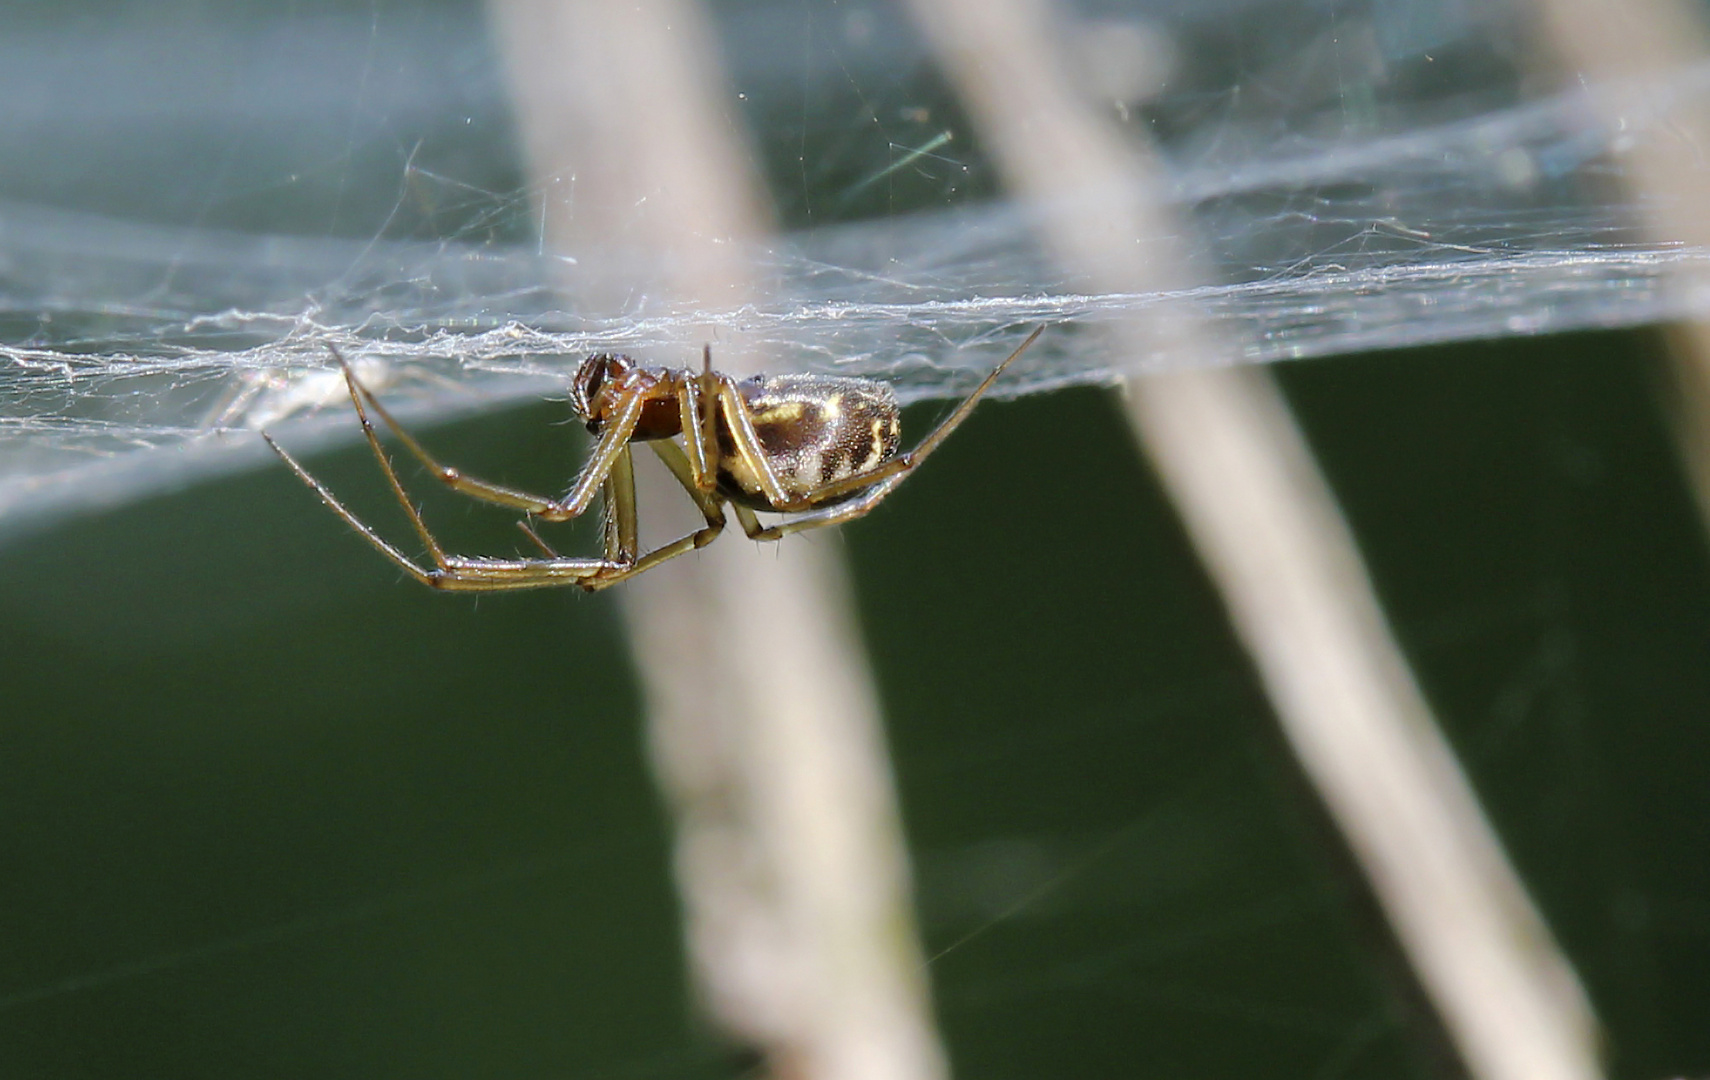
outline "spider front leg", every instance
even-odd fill
[[[363,406],[365,398],[418,458],[456,490],[483,500],[525,509],[566,510],[565,504],[474,481],[475,488],[453,482],[457,472],[437,464],[360,383],[335,349],[368,445],[387,482],[433,562],[433,568],[422,567],[363,522],[265,432],[262,437],[302,481],[353,530],[398,567],[426,586],[449,591],[500,591],[580,584],[602,574],[625,570],[634,564],[637,547],[632,473],[628,470],[627,441],[603,462],[600,483],[612,506],[607,525],[606,559],[567,558],[553,554],[547,559],[489,559],[450,555],[444,550],[410,499]]]
[[[680,426],[683,434],[685,455],[683,462],[687,469],[687,480],[669,460],[665,462],[696,500],[711,495],[717,484],[717,452],[712,423],[713,411],[707,403],[717,401],[716,378],[710,367],[710,345],[705,350],[705,371],[698,377],[684,372],[678,396]],[[668,444],[656,441],[656,448]]]
[[[735,382],[730,376],[708,371],[702,378],[712,384],[712,406],[706,411],[721,414],[734,445],[734,454],[741,459],[760,487],[760,492],[772,506],[782,508],[792,501],[763,447],[754,426],[752,415]],[[707,451],[710,461],[717,463],[721,452],[712,431],[717,425],[714,420],[701,428],[701,437],[707,440]]]
[[[629,566],[635,563],[639,547],[637,508],[634,479],[633,456],[629,447],[625,445],[608,471],[602,487],[605,505],[605,516],[603,524],[605,560],[609,563]]]
[[[723,501],[715,492],[701,492],[691,454],[670,441],[657,441],[650,444],[674,477],[696,503],[706,522],[705,527],[658,548],[626,565],[602,572],[582,584],[589,591],[597,591],[619,583],[677,556],[706,546],[719,536],[727,523],[723,513]],[[753,515],[748,513],[744,519],[745,528]],[[738,507],[739,517],[744,512]],[[692,437],[686,441],[693,445]]]
[[[446,591],[501,591],[581,584],[604,573],[627,569],[623,566],[604,560],[553,557],[546,559],[518,560],[478,559],[446,554],[406,496],[388,460],[376,449],[389,482],[433,559],[434,568],[423,568],[376,533],[338,500],[327,488],[269,436],[263,433],[264,440],[298,477],[353,530],[390,561],[423,585]]]
[[[350,395],[369,442],[379,455],[378,438],[364,404],[365,399],[398,439],[429,473],[452,489],[471,498],[523,511],[548,522],[562,522],[585,512],[634,433],[645,403],[640,397],[628,398],[604,429],[578,479],[563,499],[552,499],[465,475],[459,469],[441,463],[395,419],[368,388],[360,383],[338,349],[328,346],[343,371]]]

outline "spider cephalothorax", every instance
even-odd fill
[[[616,411],[632,400],[641,399],[644,407],[631,441],[669,438],[681,434],[682,428],[678,400],[680,392],[676,379],[682,372],[639,365],[625,355],[597,354],[589,357],[579,365],[571,385],[571,405],[592,435],[600,436]]]

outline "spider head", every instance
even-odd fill
[[[605,420],[605,413],[610,403],[605,391],[633,368],[633,363],[627,356],[608,354],[594,354],[583,361],[572,380],[570,395],[571,405],[578,416],[584,420],[590,432],[597,434]]]

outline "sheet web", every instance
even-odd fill
[[[639,294],[615,317],[579,314],[574,276],[646,264],[647,252],[544,252],[542,215],[576,178],[524,185],[505,108],[503,75],[476,10],[445,6],[401,17],[356,8],[311,19],[239,12],[162,31],[116,21],[97,33],[32,22],[6,35],[5,79],[50,91],[4,122],[9,144],[37,148],[0,168],[0,516],[14,526],[75,506],[132,497],[199,471],[262,461],[252,430],[290,423],[351,436],[327,347],[335,344],[412,416],[433,418],[562,391],[569,371],[589,351],[618,350],[666,364],[693,362],[690,327],[765,345],[790,366],[887,378],[906,401],[957,394],[1035,323],[1056,325],[998,391],[1013,396],[1186,363],[1264,362],[1467,338],[1649,322],[1697,309],[1694,293],[1671,283],[1704,253],[1640,237],[1622,185],[1622,152],[1646,138],[1670,137],[1667,112],[1710,86],[1702,70],[1646,87],[1553,87],[1526,74],[1524,29],[1510,12],[1428,3],[1383,6],[1259,3],[1207,6],[1105,5],[1077,13],[1088,91],[1109,101],[1113,121],[1143,127],[1166,156],[1171,200],[1206,282],[1172,297],[1091,293],[1053,270],[1037,240],[1049,210],[1005,200],[902,15],[876,3],[817,13],[787,4],[734,5],[723,14],[736,101],[770,173],[785,231],[751,259],[761,299],[738,310],[668,308]],[[1239,353],[1214,357],[1114,357],[1092,328],[1164,300],[1196,303],[1225,326]]]

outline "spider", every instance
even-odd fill
[[[332,348],[367,441],[389,486],[433,562],[421,566],[363,522],[268,434],[262,436],[290,469],[344,522],[411,577],[430,587],[452,591],[495,591],[576,585],[591,592],[608,587],[714,540],[725,527],[724,506],[730,506],[748,537],[763,542],[864,516],[895,489],[963,422],[996,379],[1044,332],[1039,326],[912,450],[899,454],[899,408],[890,385],[871,379],[801,374],[754,377],[740,381],[712,369],[710,345],[704,348],[702,371],[639,365],[624,355],[597,354],[580,363],[571,383],[570,402],[596,441],[583,469],[564,497],[552,499],[466,475],[434,458],[362,384],[337,348]],[[543,556],[503,559],[450,554],[442,548],[411,501],[369,417],[371,408],[411,454],[444,485],[474,499],[524,512],[520,526]],[[700,510],[705,526],[644,554],[639,553],[631,446],[641,441],[650,445]],[[604,550],[601,558],[566,557],[550,548],[528,524],[528,518],[560,523],[586,512],[597,492],[605,505]],[[793,515],[768,528],[755,511]]]

